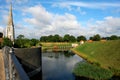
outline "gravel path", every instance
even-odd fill
[[[0,49],[0,80],[5,80],[5,75],[4,68],[4,64],[3,60],[2,51]]]

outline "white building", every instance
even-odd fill
[[[74,48],[78,46],[78,44],[77,43],[73,43],[72,46]]]

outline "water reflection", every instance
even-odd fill
[[[43,78],[43,80],[75,80],[75,78],[73,74],[72,75],[72,70],[74,66],[77,62],[82,61],[82,60],[83,59],[78,56],[71,53],[57,52],[50,52],[52,53],[48,52],[44,52],[46,53],[42,53],[42,66],[43,74],[42,72]]]

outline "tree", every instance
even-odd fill
[[[8,38],[3,38],[2,48],[4,46],[8,46],[12,47],[13,46],[12,41]]]
[[[53,37],[53,42],[61,42],[62,41],[62,37],[57,34],[56,33]]]
[[[93,40],[93,37],[90,37],[89,40]]]
[[[75,42],[76,40],[76,39],[73,35],[65,34],[63,38],[63,41],[66,42]]]
[[[24,35],[20,34],[19,36],[18,34],[16,41],[15,39],[15,43],[14,46],[19,48],[23,48],[24,47],[24,43],[23,38],[24,40]]]
[[[71,35],[68,34],[64,35],[63,39],[65,42],[69,42],[69,38],[70,36]]]
[[[30,40],[31,44],[31,46],[36,46],[36,44],[40,41],[38,40],[33,38],[33,39]]]
[[[98,34],[97,34],[93,36],[93,41],[100,41],[101,39],[100,35]]]
[[[54,40],[53,35],[49,35],[47,39],[48,39],[48,42],[53,42]]]
[[[114,35],[113,34],[110,38],[110,40],[115,40],[119,39],[118,36]]]
[[[47,36],[41,36],[40,39],[41,42],[47,42]]]
[[[23,48],[30,48],[31,46],[31,40],[27,38],[24,38],[23,41],[24,45],[23,43]]]
[[[25,36],[21,34],[17,36],[17,39],[23,39],[24,37]]]
[[[15,45],[14,46],[18,48],[26,48],[31,47],[31,45],[30,40],[24,37],[24,35],[18,35],[17,39],[15,41]]]
[[[110,40],[110,37],[103,37],[105,38],[101,38],[103,39]]]
[[[86,37],[82,35],[80,36],[78,36],[77,39],[78,42],[82,40],[85,41],[86,41]]]
[[[72,34],[69,38],[69,42],[76,42],[76,39]]]
[[[120,36],[117,38],[120,39]]]

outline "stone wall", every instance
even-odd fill
[[[23,62],[21,63],[30,67],[34,67],[37,68],[41,66],[41,47],[37,47],[39,48],[15,48],[14,50],[15,54],[18,58],[19,59],[21,60],[19,61]]]

